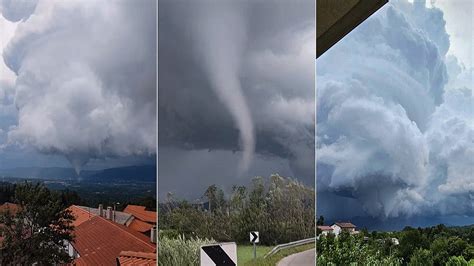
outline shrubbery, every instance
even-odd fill
[[[474,266],[474,227],[455,227],[449,228],[442,225],[426,228],[415,228],[407,227],[400,232],[378,232],[374,231],[370,233],[366,230],[362,230],[359,234],[353,235],[346,233],[341,234],[336,238],[332,235],[326,236],[321,236],[317,243],[318,255],[318,265],[404,265],[417,266],[432,265],[439,266],[452,265],[462,266],[466,265],[470,266]],[[399,239],[399,245],[394,244],[393,238]]]
[[[210,239],[190,238],[188,239],[181,235],[175,238],[169,238],[165,236],[160,236],[158,251],[158,261],[159,265],[187,265],[191,266],[195,265],[199,265],[200,261],[200,246],[213,243],[216,241]]]
[[[322,236],[318,240],[317,245],[318,255],[317,264],[322,266],[331,265],[386,265],[390,266],[401,265],[402,263],[400,259],[393,256],[385,256],[378,250],[373,248],[363,241],[363,235],[349,235],[349,233],[344,232],[336,238],[330,234],[328,237]]]
[[[307,238],[314,237],[315,220],[314,189],[307,187],[296,181],[285,178],[278,175],[272,175],[267,182],[261,177],[254,178],[250,189],[243,186],[235,186],[231,195],[226,197],[223,191],[215,186],[210,186],[205,193],[209,207],[203,208],[184,202],[169,201],[167,207],[160,209],[160,228],[168,231],[173,230],[190,238],[197,237],[215,239],[221,242],[228,242],[249,243],[249,231],[260,231],[260,243],[264,245],[274,245]]]

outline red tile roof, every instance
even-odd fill
[[[335,224],[342,228],[356,228],[356,226],[349,222],[339,222],[335,223]]]
[[[153,227],[153,225],[142,221],[138,219],[135,219],[130,223],[129,228],[130,228],[134,230],[139,232],[144,233],[151,230]]]
[[[4,213],[8,212],[11,214],[15,215],[20,209],[19,205],[7,202],[1,205],[0,206],[0,213]],[[3,236],[0,236],[0,246],[1,248],[4,238]],[[2,224],[0,224],[1,227],[5,226]]]
[[[144,206],[134,205],[128,205],[124,210],[123,212],[131,214],[142,221],[155,224],[157,219],[157,215],[156,212],[150,211],[146,211]]]
[[[323,231],[331,231],[334,229],[330,226],[318,226],[316,227]]]
[[[150,238],[125,226],[118,224],[99,216],[94,216],[89,220],[85,221],[75,228],[75,241],[73,245],[81,257],[75,260],[76,265],[116,265],[116,259],[119,255],[121,251],[130,251],[150,253],[156,252],[156,245],[150,242]]]
[[[122,251],[119,255],[118,259],[119,265],[136,265],[149,266],[153,266],[157,265],[156,257],[156,253],[148,253],[138,252],[126,251]]]
[[[68,208],[72,213],[75,218],[74,223],[73,221],[73,226],[76,227],[89,220],[96,215],[93,214],[75,205],[73,205]]]
[[[13,203],[5,202],[4,204],[0,205],[0,212],[4,212],[8,211],[12,214],[16,214],[20,209],[19,205]]]

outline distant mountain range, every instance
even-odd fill
[[[78,176],[73,168],[53,167],[28,167],[4,169],[0,169],[0,177],[10,177],[44,179],[71,180],[78,180],[79,178],[83,181],[131,181],[152,182],[156,181],[156,165],[140,165],[138,166],[132,166],[111,168],[100,170],[82,170],[80,176]]]

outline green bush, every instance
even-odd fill
[[[433,256],[430,250],[419,248],[415,250],[415,251],[410,259],[409,266],[415,266],[432,265],[434,264],[433,260]]]
[[[303,184],[289,178],[285,178],[275,174],[266,179],[261,177],[254,178],[250,187],[240,186],[234,186],[231,194],[226,196],[222,190],[214,185],[209,186],[204,195],[208,200],[205,205],[198,206],[187,202],[178,202],[171,198],[161,206],[160,219],[160,229],[173,229],[188,238],[198,237],[215,239],[221,242],[235,242],[247,245],[250,231],[260,231],[260,244],[269,246],[314,237],[315,233],[315,192],[313,188],[304,186]]]
[[[317,243],[318,255],[317,264],[322,266],[343,265],[352,265],[356,266],[361,265],[384,265],[393,266],[402,265],[401,260],[393,256],[384,256],[380,251],[373,249],[363,240],[363,236],[353,235],[344,232],[336,238],[331,236],[329,237],[321,236]]]
[[[160,230],[159,233],[160,237],[165,237],[173,239],[178,238],[180,235],[177,230],[171,229],[167,229],[163,230]]]
[[[169,238],[165,236],[160,236],[158,252],[158,265],[168,266],[169,265],[186,265],[188,266],[199,265],[200,261],[199,254],[200,250],[200,246],[208,244],[215,243],[214,240],[207,239],[193,238],[187,239],[183,236],[179,236],[176,238]]]
[[[446,266],[468,266],[468,262],[461,256],[453,256],[451,257],[450,257],[446,264]]]

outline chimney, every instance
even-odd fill
[[[99,216],[103,217],[104,216],[103,211],[103,205],[101,204],[100,203],[98,208],[99,214]]]
[[[106,218],[107,219],[112,220],[112,214],[113,216],[112,211],[112,207],[107,207]]]
[[[153,226],[150,233],[150,238],[152,239],[150,239],[152,243],[156,243],[157,237],[156,226]]]

